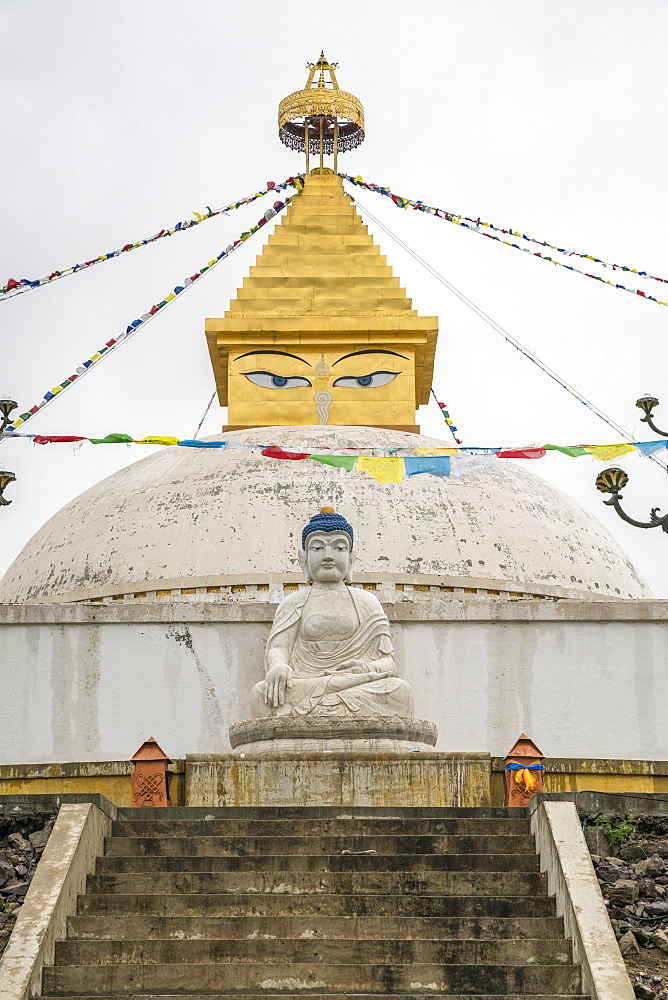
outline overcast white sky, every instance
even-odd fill
[[[302,159],[277,142],[276,111],[280,98],[305,84],[305,62],[324,52],[340,63],[339,84],[362,98],[366,111],[367,141],[340,161],[342,168],[416,199],[521,230],[549,242],[668,277],[665,186],[667,98],[665,76],[668,6],[664,0],[564,0],[550,4],[526,0],[398,0],[229,4],[210,0],[116,0],[112,2],[0,0],[0,66],[3,154],[0,160],[0,278],[38,277],[153,233],[208,206],[217,207],[302,169]],[[668,428],[667,310],[419,214],[400,212],[379,196],[359,194],[363,203],[474,301],[640,439],[650,437],[633,402],[648,390],[664,400],[656,419]],[[82,361],[232,240],[270,204],[261,203],[0,304],[0,391],[27,409]],[[261,246],[255,238],[28,425],[34,432],[102,436],[111,431],[191,437],[214,386],[202,327],[205,316],[222,315]],[[466,444],[608,443],[618,437],[496,335],[380,231],[377,238],[420,312],[441,317],[434,389],[448,403]],[[6,491],[13,505],[0,509],[0,573],[45,519],[88,486],[150,452],[142,446],[36,446],[19,440],[0,445],[0,465],[19,477]],[[668,539],[661,531],[640,531],[620,522],[593,487],[600,463],[553,454],[529,467],[567,491],[606,522],[659,596],[668,596]],[[619,460],[632,477],[625,498],[629,512],[644,520],[651,505],[668,508],[668,477],[652,463],[632,455]],[[424,432],[442,434],[441,414],[432,406],[418,414]],[[214,404],[201,434],[218,433],[226,415]],[[668,286],[641,281],[641,288],[666,300]]]

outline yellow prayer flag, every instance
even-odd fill
[[[635,450],[634,445],[624,443],[623,444],[605,445],[584,446],[587,452],[600,461],[609,461]]]
[[[404,473],[404,465],[403,458],[391,457],[387,458],[365,457],[359,457],[357,461],[357,467],[371,475],[378,482],[383,484],[390,483],[398,483],[402,482]]]
[[[423,448],[419,448],[414,450],[414,454],[422,456],[426,455],[431,456],[454,456],[460,453],[458,449],[451,448],[429,449]]]
[[[165,301],[170,301],[177,297],[176,296],[174,293],[169,293],[166,297],[165,295]]]
[[[179,439],[175,437],[163,436],[148,436],[140,440],[135,440],[135,443],[143,444],[166,445],[164,446],[178,445]]]

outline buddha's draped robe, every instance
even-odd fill
[[[410,686],[395,675],[376,680],[365,680],[365,674],[337,672],[337,687],[342,677],[347,678],[351,685],[342,690],[332,690],[331,675],[338,665],[352,659],[363,661],[371,672],[382,672],[382,665],[374,666],[374,660],[393,653],[388,620],[377,597],[362,590],[350,588],[349,592],[360,622],[356,630],[349,638],[320,642],[306,639],[302,634],[301,616],[309,596],[308,588],[286,597],[278,607],[266,649],[265,661],[270,651],[274,637],[297,624],[288,660],[292,673],[292,686],[286,689],[284,705],[275,709],[265,703],[261,683],[254,687],[251,701],[254,717],[265,716],[308,715],[350,717],[385,715],[413,717],[413,701]]]

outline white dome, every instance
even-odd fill
[[[639,598],[651,596],[645,582],[603,525],[565,493],[511,462],[503,461],[473,477],[444,479],[425,474],[405,479],[401,484],[380,485],[365,472],[340,470],[314,461],[278,461],[246,449],[202,449],[171,447],[137,462],[97,484],[63,508],[34,535],[0,581],[0,603],[101,599],[122,595],[144,597],[224,590],[295,582],[301,579],[296,553],[302,527],[322,505],[332,505],[352,522],[356,535],[356,580],[399,590],[410,588],[572,597]],[[226,440],[254,444],[276,444],[287,450],[314,453],[351,447],[382,448],[448,447],[444,441],[376,427],[272,427],[227,433]]]

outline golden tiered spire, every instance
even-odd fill
[[[207,338],[220,404],[228,407],[228,429],[259,426],[328,424],[381,426],[416,431],[415,409],[429,400],[437,333],[437,318],[419,317],[359,216],[338,175],[321,165],[305,177],[304,189],[296,195],[223,318],[206,320]],[[304,111],[305,95],[340,95],[334,73],[335,65],[326,62],[324,55],[312,67],[306,89],[281,102]],[[363,112],[358,101],[361,125],[353,123],[363,139]],[[325,109],[313,103],[310,121]],[[326,88],[325,71],[330,73],[331,89]],[[286,109],[282,129],[291,123]],[[302,148],[308,143],[302,126]],[[298,145],[299,134],[288,131]],[[343,129],[331,135],[340,140]]]

